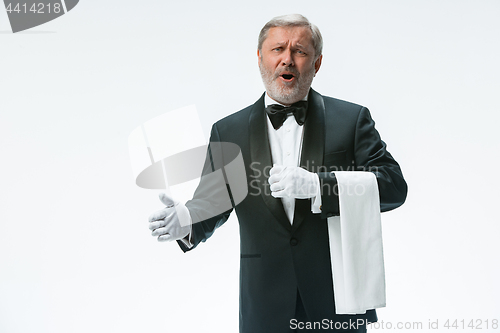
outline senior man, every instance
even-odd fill
[[[363,314],[337,314],[335,306],[327,218],[340,214],[338,191],[321,189],[336,189],[337,182],[334,171],[343,170],[370,170],[375,174],[379,192],[381,211],[387,211],[402,205],[406,199],[407,187],[398,164],[387,150],[376,129],[368,109],[358,105],[321,95],[311,88],[311,84],[322,63],[322,38],[318,28],[300,14],[273,17],[261,30],[258,43],[258,63],[266,91],[255,103],[215,123],[211,132],[211,142],[230,142],[239,146],[244,161],[250,193],[243,201],[221,214],[200,218],[206,211],[203,201],[210,201],[210,190],[197,190],[193,199],[185,204],[177,203],[165,195],[159,196],[166,208],[150,216],[150,228],[159,241],[177,240],[183,251],[189,251],[208,239],[216,229],[224,223],[234,208],[239,219],[241,252],[240,269],[240,333],[283,333],[304,328],[316,328],[322,331],[366,332],[366,323],[377,321],[375,309],[369,309]],[[212,154],[207,165],[214,163]],[[321,328],[310,323],[322,323]],[[352,323],[363,323],[353,327]]]

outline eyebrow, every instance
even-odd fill
[[[289,44],[286,42],[279,42],[275,43],[272,47],[283,46]],[[307,48],[303,45],[299,43],[298,43],[294,45],[294,47],[298,47],[302,49],[306,49]]]
[[[274,47],[279,46],[287,45],[287,43],[285,42],[278,42],[273,45]]]

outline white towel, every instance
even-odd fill
[[[339,194],[340,216],[328,218],[328,226],[335,304],[337,314],[364,314],[366,310],[384,307],[386,303],[385,290],[385,280],[380,211],[379,196],[377,183],[375,175],[371,172],[353,171],[335,172],[339,188]]]

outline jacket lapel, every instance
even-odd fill
[[[304,129],[301,155],[300,166],[311,172],[318,170],[318,167],[323,165],[323,161],[325,145],[325,108],[322,96],[311,88],[308,98],[308,111]],[[307,199],[295,199],[295,205],[294,218],[292,230],[294,231],[299,227],[306,215],[311,213],[311,200]]]
[[[250,113],[249,126],[249,132],[251,160],[250,168],[252,169],[253,173],[251,181],[253,184],[256,180],[262,198],[266,205],[273,215],[287,230],[291,231],[292,227],[285,213],[281,200],[276,198],[272,197],[268,182],[269,172],[272,166],[272,158],[267,129],[267,124],[266,113],[264,107],[264,93],[260,99],[254,104]]]

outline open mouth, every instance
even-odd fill
[[[295,78],[296,77],[292,74],[286,73],[284,73],[280,75],[283,80],[283,81],[288,82],[292,82]]]

